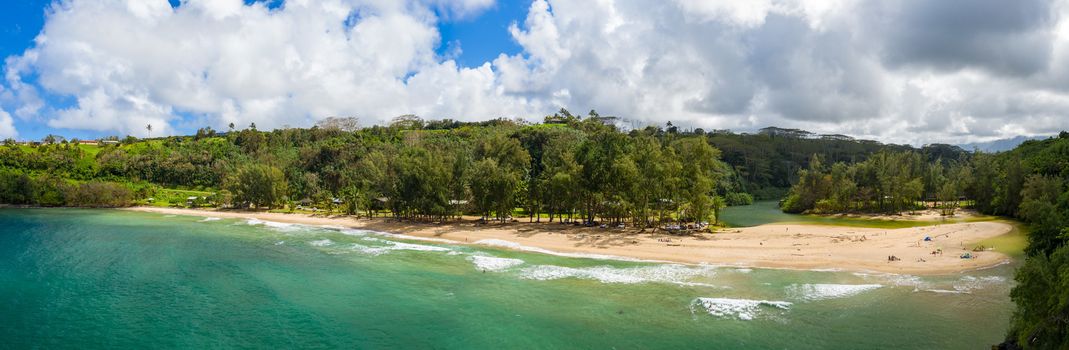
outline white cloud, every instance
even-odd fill
[[[476,119],[492,116],[519,116],[536,112],[524,98],[505,96],[496,88],[495,75],[491,67],[459,68],[451,61],[443,61],[433,52],[440,39],[429,6],[441,7],[455,14],[469,14],[493,4],[487,1],[412,3],[407,6],[391,1],[288,1],[279,9],[269,9],[261,4],[246,6],[239,0],[188,0],[174,10],[164,0],[70,1],[53,8],[35,47],[6,64],[10,87],[24,87],[28,95],[40,90],[76,98],[76,104],[69,108],[41,110],[49,127],[109,131],[139,135],[162,135],[174,132],[173,124],[184,114],[206,117],[217,128],[232,122],[241,126],[255,122],[261,128],[301,125],[332,115],[356,115],[377,123],[403,113]],[[20,77],[38,74],[38,86],[27,85]]]
[[[0,110],[0,138],[14,138],[18,136],[17,130],[14,126],[13,122],[13,118],[6,111]]]
[[[773,6],[772,1],[768,0],[755,0],[743,1],[721,0],[677,0],[677,1],[685,13],[704,20],[726,22],[741,26],[750,27],[761,25],[764,21],[767,14],[771,11]]]
[[[174,9],[164,0],[69,0],[53,7],[34,47],[7,60],[0,105],[20,119],[65,128],[161,136],[192,120],[211,123],[213,127],[254,122],[261,128],[304,125],[331,115],[356,115],[368,122],[381,122],[399,114],[414,113],[427,117],[478,120],[496,117],[539,117],[564,106],[577,112],[595,108],[603,113],[658,124],[666,122],[708,128],[753,129],[773,125],[877,138],[888,142],[960,142],[1025,134],[1052,133],[1069,126],[1060,113],[1069,107],[1069,26],[1065,25],[1066,1],[1025,0],[1017,11],[1002,11],[999,0],[984,0],[965,11],[956,11],[959,0],[875,2],[844,0],[671,1],[535,0],[526,15],[508,30],[524,52],[500,57],[468,69],[434,52],[441,44],[438,21],[474,17],[496,5],[493,0],[289,0],[274,10],[262,4],[246,5],[240,0],[187,0]],[[67,108],[49,107],[41,96],[64,96],[76,102]]]
[[[767,0],[742,2],[677,0],[671,3],[652,2],[535,0],[523,26],[511,29],[526,54],[499,58],[494,63],[507,90],[549,100],[553,91],[567,91],[565,105],[660,123],[670,120],[678,124],[717,128],[754,129],[770,125],[804,128],[819,132],[844,133],[903,143],[953,142],[1031,134],[1050,134],[1069,127],[1069,119],[1056,117],[1058,109],[1069,96],[1069,73],[1053,79],[1043,69],[1061,73],[1065,66],[1052,63],[1067,41],[1047,33],[1053,29],[1049,8],[1066,9],[1031,0],[1017,11],[999,11],[999,1],[985,1],[963,15],[953,10],[957,3],[936,5],[923,1],[880,2]],[[968,36],[969,43],[953,42],[953,37],[921,35],[930,29]],[[946,47],[941,51],[924,51],[926,47]],[[1007,56],[1006,46],[1016,51]]]

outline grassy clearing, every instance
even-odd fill
[[[174,189],[160,189],[155,193],[153,202],[143,204],[159,207],[186,206],[187,198],[192,196],[203,197],[211,196],[215,192],[205,191],[184,190]]]
[[[89,158],[95,158],[97,154],[101,151],[101,147],[97,145],[79,144],[78,147],[79,148],[83,150]]]

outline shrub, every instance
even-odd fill
[[[735,193],[728,193],[725,197],[726,205],[731,206],[748,205],[753,204],[754,199],[752,195],[745,193],[733,192]]]

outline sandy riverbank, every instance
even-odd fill
[[[1010,224],[990,221],[895,229],[863,228],[830,226],[781,224],[724,230],[720,233],[681,237],[658,233],[641,233],[631,230],[579,228],[568,225],[543,223],[521,223],[477,225],[470,221],[442,224],[399,222],[383,219],[368,220],[342,216],[328,217],[295,214],[144,207],[126,209],[133,211],[226,218],[253,218],[269,221],[314,225],[340,226],[416,236],[451,240],[461,244],[513,242],[520,245],[567,253],[597,254],[686,263],[703,263],[755,267],[801,269],[832,269],[917,274],[945,274],[994,266],[1008,261],[1010,257],[994,251],[972,252],[974,259],[962,259],[958,256],[973,247],[970,243],[1009,233],[1013,228]],[[944,255],[931,255],[936,249],[943,249]],[[892,262],[887,260],[892,254],[902,260]],[[931,237],[932,241],[924,241],[924,237]]]

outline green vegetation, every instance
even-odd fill
[[[1010,332],[1009,343],[1029,348],[1062,349],[1069,347],[1069,246],[1065,245],[1069,237],[1069,191],[1066,186],[1069,175],[1069,133],[1062,132],[1058,138],[1026,142],[1012,151],[982,157],[976,161],[973,172],[975,207],[980,211],[994,214],[1016,216],[1028,224],[1027,258],[1015,277],[1018,284],[1010,294],[1017,306]]]
[[[910,151],[913,147],[902,145],[887,145],[872,141],[857,140],[841,135],[817,135],[801,130],[768,127],[755,134],[739,134],[722,131],[716,131],[708,134],[709,142],[722,151],[723,161],[732,167],[734,175],[732,181],[740,193],[749,193],[759,200],[781,199],[785,196],[788,188],[798,182],[798,170],[808,168],[810,159],[815,155],[824,161],[830,163],[843,162],[848,164],[862,162],[879,151]],[[920,149],[922,153],[940,156],[946,159],[955,158],[965,153],[956,147],[947,145],[933,144]]]
[[[946,216],[952,214],[966,194],[976,192],[969,181],[971,172],[969,158],[962,154],[956,156],[956,160],[932,159],[932,155],[916,151],[881,151],[864,161],[850,164],[839,162],[827,167],[818,156],[814,155],[807,168],[799,171],[799,180],[791,189],[782,206],[784,211],[794,213],[808,212],[813,213],[881,212],[886,213],[896,213],[906,210],[918,209],[920,200],[938,201]]]
[[[21,145],[10,142],[0,149],[0,169],[6,170],[4,186],[15,194],[1,198],[4,202],[35,205],[122,206],[138,203],[161,206],[215,206],[272,210],[322,210],[373,216],[382,211],[401,219],[435,221],[448,220],[463,214],[476,214],[486,219],[511,220],[518,208],[533,220],[627,223],[640,227],[652,227],[664,222],[715,222],[724,205],[752,203],[752,196],[738,191],[731,168],[719,160],[720,153],[703,133],[653,128],[623,133],[592,111],[585,119],[563,110],[543,124],[530,125],[506,120],[464,123],[449,120],[426,121],[414,116],[400,116],[389,125],[358,128],[353,118],[331,118],[310,129],[287,129],[264,132],[251,128],[220,134],[209,128],[199,130],[196,135],[84,145],[51,136],[41,144]],[[105,198],[93,198],[101,186],[125,193]],[[50,186],[56,181],[78,185]]]

